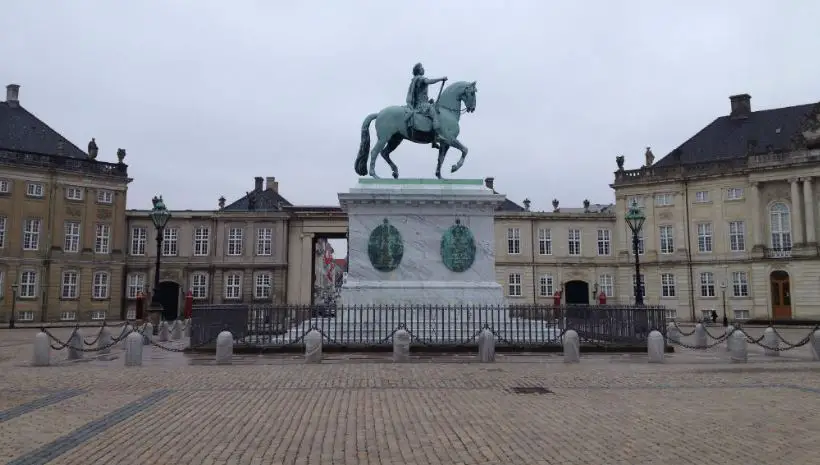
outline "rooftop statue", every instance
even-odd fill
[[[375,170],[375,163],[379,153],[391,167],[393,178],[399,178],[398,167],[390,160],[390,155],[403,140],[429,145],[438,150],[438,160],[435,175],[441,180],[441,168],[447,152],[452,145],[462,153],[459,161],[451,167],[451,172],[456,172],[464,163],[468,150],[457,138],[460,130],[459,121],[462,112],[475,112],[476,102],[476,82],[458,81],[444,87],[447,77],[427,79],[423,65],[419,63],[413,67],[413,74],[407,94],[405,106],[390,106],[367,116],[363,122],[360,149],[354,165],[356,173],[361,176],[369,175],[375,178],[379,178]],[[441,83],[437,100],[429,99],[428,90],[430,85]],[[375,120],[377,140],[371,150],[370,143],[370,125]]]

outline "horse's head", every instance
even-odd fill
[[[444,104],[445,108],[451,109],[457,112],[460,108],[461,102],[463,102],[467,112],[474,112],[476,107],[476,81],[471,82],[459,81],[448,86],[443,90],[440,101]]]

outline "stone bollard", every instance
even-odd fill
[[[125,338],[125,366],[142,366],[143,336],[137,332],[132,332]]]
[[[649,333],[647,340],[647,346],[649,359],[649,363],[663,363],[665,355],[665,340],[662,334],[658,330],[654,330]]]
[[[732,325],[730,325],[726,327],[726,334],[728,335],[726,338],[726,351],[731,352],[732,347],[731,347],[733,340],[732,342],[732,337],[736,328]]]
[[[479,361],[487,363],[495,361],[495,336],[491,330],[485,328],[480,334],[478,338],[479,352]]]
[[[68,353],[67,360],[78,360],[83,358],[83,339],[79,329],[75,329],[72,333],[69,339],[68,344]]]
[[[810,337],[810,347],[812,354],[812,359],[815,361],[820,361],[820,329],[813,331]]]
[[[232,363],[233,349],[233,344],[234,342],[232,332],[224,330],[218,334],[216,341],[216,363],[220,365],[227,365]]]
[[[159,342],[166,342],[168,341],[170,336],[169,333],[169,326],[167,321],[161,321],[160,326],[158,334],[158,338]]]
[[[149,323],[144,324],[142,334],[143,332],[143,345],[149,345],[151,342],[153,335],[153,326],[149,321]]]
[[[563,336],[563,354],[565,363],[576,363],[580,361],[580,344],[579,337],[576,331],[572,330],[567,330]]]
[[[305,345],[305,363],[320,363],[322,360],[322,336],[320,332],[314,329],[313,329],[304,337]]]
[[[182,337],[182,321],[180,320],[176,320],[173,325],[171,332],[171,339],[174,340],[180,340]]]
[[[731,346],[732,347],[730,355],[731,362],[736,363],[746,363],[748,358],[746,335],[742,330],[737,330],[729,337],[732,339]]]
[[[183,334],[184,332],[184,337],[190,338],[191,334],[191,319],[187,319],[184,324],[184,329]]]
[[[667,326],[667,337],[670,342],[678,344],[680,343],[681,335],[680,331],[675,323],[669,323]]]
[[[411,337],[408,331],[401,329],[394,333],[393,340],[393,362],[405,362],[409,361]]]
[[[773,327],[769,327],[764,330],[763,339],[764,351],[764,355],[769,356],[775,357],[780,355],[780,350],[776,350],[780,348],[780,340]]]
[[[707,335],[706,330],[702,323],[698,323],[695,327],[695,331],[694,334],[695,338],[695,342],[694,347],[700,349],[705,349],[707,345]]]
[[[124,343],[124,338],[131,334],[134,330],[134,327],[129,323],[127,323],[124,327],[122,333],[118,336],[121,340],[118,342],[123,342],[123,344],[120,344],[120,349],[124,351],[126,347]]]
[[[100,331],[97,343],[98,354],[104,355],[105,354],[110,354],[113,340],[110,329],[104,325]]]
[[[33,366],[48,366],[50,363],[50,352],[51,348],[49,335],[44,332],[39,332],[35,337],[33,359]]]

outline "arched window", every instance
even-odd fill
[[[792,248],[791,223],[789,207],[783,203],[775,203],[770,208],[771,247],[777,252],[785,253],[789,253]]]

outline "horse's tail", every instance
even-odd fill
[[[369,127],[373,120],[377,119],[378,113],[372,113],[366,117],[362,125],[361,134],[361,140],[359,152],[354,164],[355,172],[360,176],[366,176],[368,173],[367,163],[370,150],[370,138]]]

